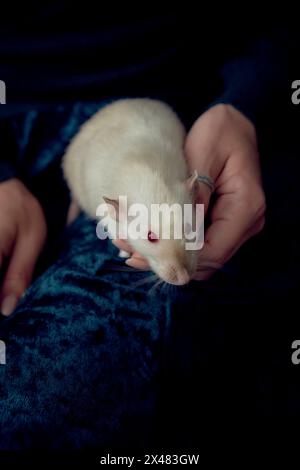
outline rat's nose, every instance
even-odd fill
[[[176,272],[176,274],[172,283],[176,285],[182,285],[186,284],[190,281],[190,277],[186,269],[184,267]]]

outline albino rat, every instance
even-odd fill
[[[63,160],[63,170],[73,198],[82,210],[95,219],[97,206],[104,201],[122,213],[122,207],[119,207],[119,196],[127,196],[128,204],[141,203],[150,209],[151,204],[189,204],[193,202],[194,189],[197,183],[197,174],[189,178],[183,150],[186,133],[183,125],[170,107],[159,101],[148,99],[122,99],[106,106],[99,111],[83,125],[68,147]],[[161,239],[161,227],[150,226],[147,219],[143,228],[149,236],[144,239],[127,239],[133,248],[146,258],[153,271],[162,279],[168,283],[179,285],[188,283],[196,269],[197,261],[197,251],[185,249],[185,239]],[[117,222],[121,224],[123,219],[119,217]],[[122,214],[126,218],[128,214]]]

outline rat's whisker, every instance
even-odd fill
[[[140,280],[136,282],[131,284],[131,287],[138,287],[147,283],[157,280],[158,278],[157,274],[152,274],[148,276],[147,276]]]
[[[155,290],[157,290],[157,289],[164,281],[162,279],[158,279],[156,283],[152,286],[148,293],[150,295],[154,294]]]
[[[168,295],[170,288],[171,285],[165,281],[164,280],[163,287],[164,290]]]
[[[169,283],[165,282],[167,281],[162,280],[162,282],[160,286],[161,288],[161,292],[165,293],[168,289]]]

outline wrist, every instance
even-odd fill
[[[249,140],[256,144],[256,130],[254,125],[252,121],[244,114],[231,104],[225,104],[223,105],[226,109],[226,112],[232,123],[236,125],[242,132],[244,136],[248,136]]]

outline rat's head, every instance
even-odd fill
[[[125,208],[122,204],[121,198],[117,200],[105,199],[107,203],[114,207],[113,213],[117,214],[117,219],[120,229],[126,233],[126,238],[130,245],[147,260],[152,270],[165,282],[176,285],[183,285],[189,282],[196,270],[198,254],[198,250],[186,248],[192,243],[190,238],[192,227],[192,223],[195,219],[195,204],[193,204],[197,182],[197,178],[194,174],[187,182],[179,184],[159,195],[151,199],[151,205],[148,200],[142,204],[134,203]],[[189,204],[193,220],[187,222],[183,209],[185,204]]]
[[[144,239],[132,240],[131,243],[134,248],[146,258],[153,271],[164,281],[170,284],[179,285],[187,284],[191,279],[196,270],[197,260],[197,251],[188,251],[185,246],[186,242],[185,238],[179,239],[169,238],[171,239],[160,238],[155,231],[149,230],[147,240]]]

